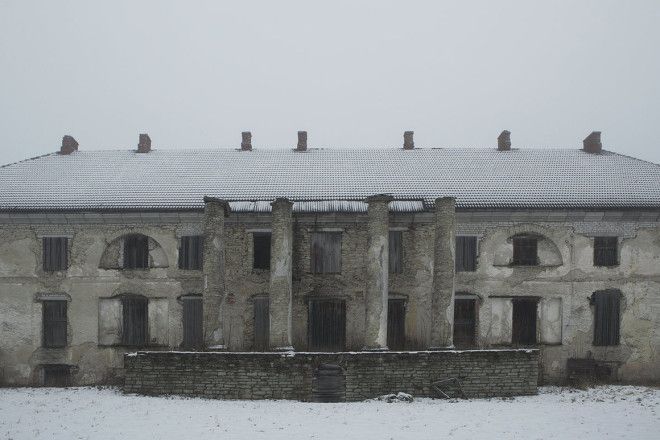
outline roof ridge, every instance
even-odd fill
[[[0,165],[0,168],[4,168],[26,162],[39,159],[53,155],[57,154],[57,152],[50,152],[52,153],[48,153],[33,157],[24,159],[18,161]]]

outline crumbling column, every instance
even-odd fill
[[[433,286],[431,306],[432,320],[431,339],[430,350],[453,348],[454,281],[455,259],[455,200],[452,196],[435,199],[435,229]]]
[[[389,202],[394,198],[390,196],[381,194],[372,196],[367,199],[368,207],[368,242],[366,262],[365,317],[365,350],[387,350],[387,321],[388,299],[389,253]]]
[[[204,334],[206,347],[210,349],[225,349],[221,314],[225,292],[224,230],[225,217],[229,215],[229,205],[226,201],[211,197],[204,197],[205,204],[203,226],[204,239],[203,256],[203,263],[204,285],[203,296]]]
[[[271,203],[272,209],[271,262],[270,267],[269,318],[270,322],[269,337],[269,345],[272,350],[293,350],[292,343],[292,247],[293,240],[292,223],[292,202],[285,198],[279,198]]]

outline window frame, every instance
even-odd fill
[[[512,301],[511,340],[512,345],[521,346],[532,346],[539,345],[539,324],[538,313],[540,297],[514,297]],[[524,303],[530,304],[534,304],[533,323],[534,321],[533,332],[529,331],[529,333],[533,334],[533,340],[526,340],[519,337],[519,335],[525,335],[521,332],[515,329],[521,325],[520,323],[516,324],[516,306]]]
[[[123,236],[122,245],[122,270],[145,270],[149,269],[149,236],[142,234],[137,233],[133,234],[127,234]],[[140,260],[140,250],[137,246],[132,250],[129,248],[133,242],[136,242],[143,241],[145,248],[143,251],[142,257]]]
[[[404,271],[404,239],[402,230],[389,230],[388,239],[388,270],[390,274],[402,274]]]
[[[455,238],[455,272],[476,272],[478,265],[478,235],[457,235]],[[459,242],[468,239],[475,242],[473,248],[474,252],[471,264],[469,264],[470,256],[465,257],[465,250],[467,246],[460,247]],[[464,255],[465,258],[459,259],[459,255]],[[462,252],[459,254],[459,248]]]
[[[512,259],[511,266],[524,267],[534,267],[540,265],[538,254],[538,247],[539,237],[532,235],[520,235],[512,237],[513,254]],[[530,249],[534,249],[534,256],[533,258],[526,254]]]
[[[619,248],[618,237],[614,236],[595,236],[593,244],[593,267],[614,267],[619,266]],[[611,261],[608,257],[612,258]]]
[[[310,235],[310,272],[317,275],[324,274],[340,274],[342,270],[342,262],[343,232],[339,231],[313,231]],[[326,261],[325,255],[329,252],[332,252],[332,256],[336,257],[336,261]],[[333,246],[337,246],[337,249],[331,250],[322,246],[326,244]],[[333,241],[328,239],[330,237],[339,237]],[[321,236],[325,236],[325,239],[319,239]]]
[[[68,300],[42,300],[42,342],[41,346],[44,348],[64,348],[68,346]],[[60,310],[51,310],[55,308],[59,306]],[[55,317],[52,315],[60,315]]]
[[[182,270],[203,270],[203,258],[204,240],[202,235],[188,235],[184,236],[180,236],[179,243],[178,268]],[[196,248],[197,252],[194,252]]]
[[[270,270],[271,258],[272,232],[264,231],[256,231],[252,233],[252,270]],[[266,241],[269,243],[266,245]]]
[[[65,236],[44,236],[42,239],[42,268],[44,272],[56,272],[68,270],[69,262],[69,238]]]
[[[596,291],[592,295],[589,302],[594,306],[593,313],[593,345],[606,347],[620,345],[621,333],[621,300],[623,296],[622,292],[616,288]],[[607,315],[607,319],[612,319],[616,314],[615,321],[606,323],[602,321]],[[601,307],[605,307],[606,310],[600,311]],[[611,311],[606,309],[612,307]],[[607,298],[606,302],[603,298]]]
[[[202,349],[204,345],[203,314],[203,300],[202,296],[196,295],[190,295],[181,297],[182,307],[182,328],[183,326],[182,342],[181,347],[188,349]],[[186,319],[192,315],[198,320],[191,323]],[[190,309],[192,307],[198,307],[200,310]],[[148,323],[148,315],[147,317],[147,325]]]
[[[149,303],[148,298],[138,295],[126,295],[121,298],[122,312],[121,341],[120,345],[128,347],[144,347],[148,345],[149,341]],[[128,327],[130,326],[126,324],[134,321],[129,321],[139,313],[137,307],[144,307],[143,322],[139,323],[139,327],[133,327],[131,333],[127,332]],[[133,316],[131,318],[130,308],[132,312]]]

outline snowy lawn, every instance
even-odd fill
[[[147,397],[124,395],[113,389],[78,388],[64,389],[42,388],[0,389],[0,439],[195,439],[344,439],[441,439],[573,439],[584,440],[614,438],[660,439],[660,389],[624,386],[609,386],[580,391],[550,387],[540,388],[540,395],[507,399],[483,399],[451,401],[420,399],[412,403],[371,401],[356,403],[320,404],[285,401],[225,401],[169,397]]]

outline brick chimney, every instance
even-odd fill
[[[405,131],[404,134],[404,140],[403,149],[406,150],[410,150],[414,149],[414,141],[413,137],[414,135],[414,131]]]
[[[148,134],[140,134],[139,137],[139,141],[137,151],[139,153],[149,153],[151,150],[151,140]]]
[[[73,152],[78,150],[78,143],[73,137],[69,135],[63,136],[61,148],[59,154],[65,155],[69,155]]]
[[[241,150],[244,151],[252,151],[251,136],[251,132],[247,131],[243,131],[242,134]]]
[[[296,151],[307,151],[307,132],[305,131],[298,131],[298,141],[296,149]]]
[[[510,138],[511,132],[507,130],[505,130],[501,132],[501,133],[498,137],[498,151],[509,151],[511,148],[511,140]]]
[[[583,140],[583,150],[588,153],[597,154],[602,153],[601,133],[600,131],[594,131]]]

